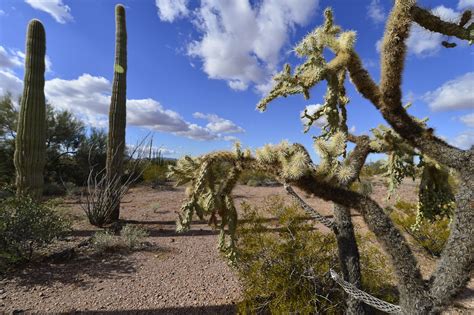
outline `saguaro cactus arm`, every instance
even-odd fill
[[[43,25],[39,20],[31,20],[28,26],[26,45],[25,64],[24,87],[20,106],[14,158],[14,162],[16,170],[16,182],[18,194],[29,194],[35,198],[40,198],[42,194],[43,178],[43,172],[45,163],[46,147],[46,108],[44,90],[45,55],[46,51],[45,32]]]

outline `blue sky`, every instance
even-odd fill
[[[307,33],[322,22],[322,12],[327,5],[333,7],[337,24],[358,32],[356,50],[375,79],[379,79],[379,54],[377,48],[392,1],[377,0],[232,0],[130,0],[120,2],[126,7],[128,36],[127,143],[133,144],[152,130],[156,145],[164,148],[167,155],[177,157],[186,154],[196,155],[219,149],[228,149],[237,138],[246,147],[256,148],[267,143],[276,143],[284,139],[311,147],[311,135],[319,134],[316,127],[305,135],[299,116],[304,107],[323,103],[324,85],[314,88],[309,101],[298,95],[273,102],[265,113],[256,112],[255,105],[271,85],[271,77],[286,61],[295,66],[299,61],[290,50]],[[25,35],[28,20],[39,18],[45,26],[47,39],[46,97],[56,108],[71,110],[90,126],[106,127],[113,69],[115,32],[114,7],[118,2],[109,0],[0,0],[0,94],[10,91],[15,95],[21,94],[22,87]],[[450,38],[428,32],[415,25],[408,43],[409,50],[403,86],[405,100],[414,102],[409,112],[419,117],[430,117],[429,125],[435,128],[436,133],[458,147],[467,148],[474,144],[474,47]],[[351,102],[348,106],[350,126],[355,134],[367,133],[383,121],[372,105],[360,97],[347,80],[347,87]],[[445,20],[455,21],[466,8],[474,8],[474,0],[417,1]],[[459,43],[455,49],[445,49],[440,44],[443,39]]]

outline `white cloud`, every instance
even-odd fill
[[[354,134],[356,131],[356,127],[354,124],[349,130],[350,133]]]
[[[435,90],[424,94],[422,98],[429,105],[432,110],[437,111],[456,109],[474,109],[474,72],[469,72],[461,76],[447,82]]]
[[[24,54],[19,56],[18,52],[8,51],[2,46],[0,46],[0,69],[5,69],[18,67],[22,67],[24,63]]]
[[[188,0],[156,0],[155,2],[158,9],[158,13],[160,20],[168,22],[172,22],[178,18],[187,16],[189,13],[187,6]]]
[[[302,0],[297,2],[289,0],[264,0],[259,4],[251,5],[250,0],[234,1],[202,0],[200,8],[196,10],[193,20],[194,24],[202,34],[203,37],[188,44],[188,55],[202,59],[203,69],[210,79],[219,79],[227,81],[231,88],[237,90],[246,90],[250,84],[262,85],[266,85],[269,76],[274,73],[279,62],[281,50],[288,40],[288,33],[297,26],[306,24],[318,5],[319,0]]]
[[[6,15],[5,11],[1,9],[0,10],[0,16]]]
[[[214,115],[198,113],[210,122],[204,127],[186,121],[181,115],[172,110],[166,109],[157,101],[150,98],[144,99],[127,99],[127,124],[146,128],[153,131],[165,132],[198,140],[225,140],[221,133],[230,133],[243,132],[242,128],[229,120]],[[90,124],[102,126],[106,126],[110,99],[111,83],[106,78],[93,76],[89,74],[84,74],[75,80],[65,80],[57,78],[46,82],[45,91],[46,97],[53,105],[62,109],[67,109],[79,114]]]
[[[2,46],[0,46],[0,69],[4,69],[10,71],[14,68],[20,68],[24,67],[25,61],[25,53],[19,50],[15,50],[9,49],[8,50]],[[46,54],[45,61],[45,66],[46,72],[51,72],[52,67],[52,63],[50,57]]]
[[[231,121],[211,114],[198,114],[209,122],[205,127],[188,122],[176,112],[165,108],[157,101],[150,98],[145,99],[127,99],[127,124],[146,128],[150,130],[170,133],[198,140],[219,140],[232,141],[231,137],[221,135],[223,134],[243,132],[244,130]],[[110,103],[111,82],[103,77],[84,74],[75,79],[68,80],[56,78],[45,82],[45,97],[55,107],[62,110],[68,110],[76,114],[89,125],[102,128],[108,125],[107,117]],[[6,49],[0,46],[0,96],[11,91],[14,101],[21,95],[23,88],[23,81],[14,74],[13,68],[18,67],[22,64],[21,60],[25,56],[20,52],[9,54]],[[51,62],[46,58],[47,64]]]
[[[22,92],[23,85],[22,81],[11,72],[3,70],[0,69],[0,95],[4,95],[9,92],[12,94],[12,97],[15,102],[21,94]]]
[[[461,10],[463,9],[467,9],[472,8],[474,7],[474,0],[460,0],[457,7]]]
[[[382,6],[380,3],[380,0],[372,0],[368,7],[367,8],[367,13],[370,18],[371,18],[373,22],[377,23],[381,23],[386,20],[386,15]]]
[[[312,115],[323,106],[320,104],[312,104],[306,106],[307,113],[308,115]],[[324,116],[321,117],[312,124],[320,128],[323,128],[328,123],[326,117]],[[309,121],[309,119],[308,118],[302,117],[301,120],[301,121],[305,126]],[[304,111],[303,110],[300,114],[301,117],[303,115]]]
[[[222,118],[214,114],[204,114],[199,112],[193,113],[193,117],[200,119],[206,119],[209,123],[205,127],[215,133],[240,133],[244,132],[244,129],[237,125],[233,122],[227,119]]]
[[[62,24],[74,20],[70,12],[71,11],[70,7],[64,4],[62,0],[25,0],[25,2],[35,9],[43,11],[49,14],[58,22]]]
[[[455,137],[450,143],[451,144],[456,147],[463,149],[470,149],[474,144],[474,130],[468,130],[464,132]]]
[[[473,127],[474,129],[474,113],[472,113],[460,117],[460,119],[463,123],[469,127]]]

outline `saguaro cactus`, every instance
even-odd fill
[[[126,110],[126,82],[127,60],[127,36],[126,29],[125,10],[124,6],[119,4],[115,7],[116,23],[116,40],[115,57],[113,85],[109,115],[109,127],[106,168],[106,172],[109,185],[115,185],[120,184],[120,178],[122,174],[123,158],[125,146]],[[120,204],[117,204],[112,214],[110,220],[116,220],[119,218]]]
[[[43,182],[43,172],[45,163],[46,147],[46,111],[44,90],[45,56],[46,48],[44,27],[40,21],[35,19],[29,22],[27,33],[24,82],[24,88],[21,100],[17,131],[16,142],[14,157],[14,163],[16,170],[16,177],[17,195],[29,194],[32,198],[40,198],[42,194]]]

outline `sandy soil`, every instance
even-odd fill
[[[203,222],[196,221],[189,232],[182,234],[175,233],[175,218],[184,197],[184,189],[158,190],[147,187],[137,187],[130,190],[123,203],[121,217],[130,224],[137,224],[147,229],[150,234],[146,241],[149,245],[146,250],[134,252],[97,255],[80,253],[74,258],[62,263],[44,262],[32,264],[20,270],[9,272],[7,277],[0,280],[0,313],[16,313],[27,312],[52,313],[119,314],[123,313],[144,314],[235,314],[235,305],[241,298],[241,289],[237,277],[216,249],[218,234]],[[267,196],[274,194],[284,195],[282,187],[258,187],[238,186],[234,192],[235,201],[238,206],[243,200],[253,204],[261,204]],[[68,246],[72,246],[93,235],[97,230],[85,220],[81,208],[77,205],[68,205],[67,212],[78,219],[75,223],[73,231],[67,242]],[[474,312],[473,281],[458,302],[465,310],[453,314]],[[383,204],[392,204],[396,198],[386,202],[386,189],[381,179],[375,179],[373,197]],[[301,193],[313,207],[326,215],[331,216],[331,204]],[[408,180],[398,192],[407,201],[416,201],[416,185]],[[428,274],[433,268],[435,261],[424,256],[421,250],[415,250],[420,259],[423,273]],[[354,213],[354,221],[362,233],[366,228],[360,216]]]

